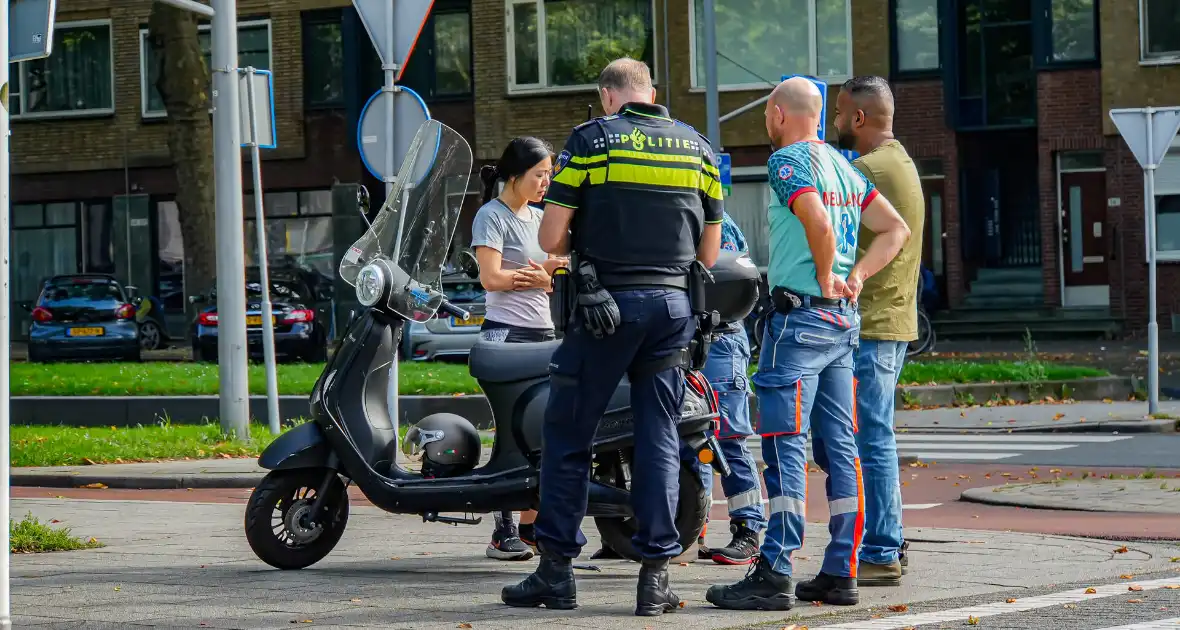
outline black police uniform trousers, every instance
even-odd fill
[[[696,328],[686,291],[673,289],[612,290],[622,320],[615,333],[598,340],[582,328],[575,315],[550,365],[551,387],[544,423],[540,478],[540,510],[534,527],[541,551],[575,559],[587,541],[579,529],[587,509],[593,443],[600,419],[620,382],[631,366],[662,358],[686,348]],[[685,392],[683,370],[673,367],[631,382],[631,401],[634,418],[635,444],[632,477],[632,503],[639,527],[632,543],[643,558],[671,558],[683,553],[675,523],[679,489],[680,447],[676,425]]]

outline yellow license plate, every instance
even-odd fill
[[[262,326],[262,316],[247,316],[247,326]]]
[[[84,337],[103,336],[105,331],[102,327],[78,327],[78,328],[69,328],[69,336],[74,337]]]
[[[478,316],[472,315],[469,320],[463,321],[453,317],[452,318],[452,325],[458,327],[469,327],[482,326],[485,320],[485,316]]]

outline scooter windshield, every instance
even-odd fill
[[[441,285],[441,275],[467,191],[472,167],[472,152],[466,140],[453,129],[435,120],[428,120],[418,130],[403,161],[392,191],[364,235],[353,244],[339,264],[339,273],[344,281],[355,287],[361,269],[378,258],[389,262],[394,276],[387,306],[396,313],[413,321],[422,321],[434,316],[444,298]]]

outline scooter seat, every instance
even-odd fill
[[[506,383],[548,377],[550,361],[554,352],[561,342],[555,341],[532,343],[506,343],[480,340],[471,349],[469,359],[469,372],[475,379],[493,383]]]

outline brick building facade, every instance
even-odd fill
[[[768,20],[752,15],[750,0],[716,0],[722,114],[762,98],[782,74],[809,74],[828,80],[831,98],[852,74],[889,75],[898,103],[894,129],[918,163],[927,198],[926,265],[936,274],[945,305],[966,322],[1011,320],[1013,313],[1031,313],[1053,322],[1077,314],[1137,331],[1146,321],[1142,174],[1104,112],[1113,107],[1180,104],[1180,16],[1165,15],[1153,1],[1098,4],[1097,0],[1033,0],[980,10],[979,0],[774,0],[766,6],[807,20]],[[54,84],[53,73],[68,74],[82,57],[59,44],[47,65],[14,68],[13,170],[14,271],[24,263],[28,277],[14,277],[15,299],[29,299],[38,273],[108,269],[181,302],[184,288],[176,267],[174,176],[164,142],[164,122],[154,111],[142,36],[150,4],[120,0],[67,0],[59,3],[59,33],[79,26],[78,50],[109,40],[109,59],[86,62],[109,70],[111,85]],[[478,162],[493,160],[514,135],[538,135],[559,148],[572,127],[585,119],[588,105],[601,115],[592,78],[608,57],[625,53],[650,62],[658,95],[676,117],[704,130],[705,104],[697,31],[701,0],[567,0],[438,0],[402,81],[423,95],[433,115],[468,137]],[[347,240],[354,214],[332,189],[362,182],[379,198],[381,185],[367,172],[354,147],[358,112],[382,81],[379,61],[347,0],[240,0],[239,44],[243,57],[274,71],[279,148],[265,152],[263,179],[276,227],[276,250],[333,270],[334,241]],[[726,207],[746,229],[758,264],[765,265],[765,160],[769,152],[760,105],[723,123],[721,143],[733,159],[734,187]],[[1180,225],[1161,219],[1161,295],[1180,295]],[[1162,174],[1161,211],[1180,219],[1180,155],[1174,180]],[[320,242],[296,244],[295,232],[321,229]],[[1180,304],[1160,299],[1163,325]],[[73,254],[44,255],[70,243]],[[135,227],[120,237],[122,216]],[[468,216],[477,204],[474,182]]]

